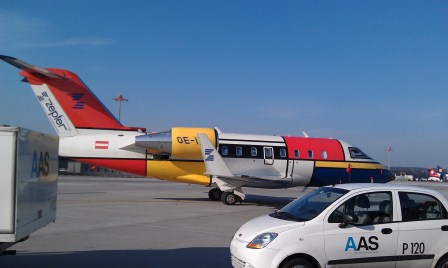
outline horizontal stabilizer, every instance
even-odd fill
[[[54,73],[50,71],[30,64],[18,59],[12,57],[0,55],[0,59],[24,71],[30,73],[34,74],[37,73],[44,76],[51,78],[60,79],[66,79],[66,78],[60,75]]]

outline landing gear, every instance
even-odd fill
[[[241,200],[241,198],[233,193],[234,192],[223,192],[222,195],[221,200],[224,204],[229,205],[233,205],[237,202]]]
[[[220,200],[226,205],[233,205],[237,203],[242,201],[242,198],[234,193],[233,190],[231,193],[230,191],[224,192],[222,191],[218,188],[214,188],[210,190],[208,194],[210,200],[214,201],[218,201]]]
[[[210,190],[208,194],[210,200],[217,201],[221,200],[221,199],[223,192],[218,188],[214,188]]]

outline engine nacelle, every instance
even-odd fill
[[[176,128],[172,128],[172,149],[171,158],[176,159],[202,159],[201,148],[197,136],[198,133],[205,133],[216,148],[217,137],[214,128],[182,128],[178,127]]]
[[[135,145],[137,146],[146,148],[148,153],[151,153],[157,155],[165,155],[169,156],[169,159],[188,159],[195,160],[202,159],[201,148],[197,136],[198,133],[202,133],[206,134],[214,146],[216,146],[217,138],[215,130],[212,128],[191,128],[178,127],[170,129],[171,131],[151,133],[135,137]]]

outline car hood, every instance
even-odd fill
[[[264,215],[249,221],[240,227],[234,236],[234,239],[237,239],[241,241],[249,242],[253,240],[256,236],[263,233],[272,232],[279,233],[295,228],[306,225],[304,222],[300,222],[284,220],[275,218],[268,215]]]

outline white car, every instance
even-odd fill
[[[448,267],[448,199],[438,192],[423,188],[384,184],[343,184],[319,188],[302,196],[275,213],[256,218],[246,223],[235,233],[230,246],[232,265],[237,268],[290,267],[441,267]]]

